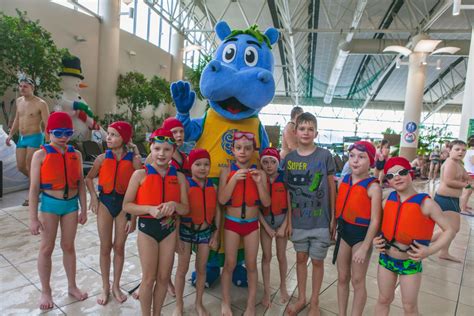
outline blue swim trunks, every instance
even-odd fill
[[[73,212],[78,211],[79,207],[78,202],[78,195],[70,199],[65,200],[56,198],[52,196],[45,193],[42,193],[40,197],[41,203],[39,211],[54,214],[60,216],[66,215]]]
[[[24,135],[20,135],[17,146],[15,147],[20,148],[40,148],[40,146],[44,144],[44,137],[43,133],[35,133],[37,134]]]

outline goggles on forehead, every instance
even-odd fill
[[[363,145],[354,143],[350,145],[348,149],[349,152],[353,150],[354,149],[356,149],[362,152],[367,152],[366,147]]]
[[[249,140],[253,140],[255,139],[255,135],[253,133],[247,132],[234,132],[233,137],[234,137],[234,141],[237,140],[244,138],[244,137],[248,139]]]
[[[172,137],[164,136],[153,136],[155,137],[151,137],[150,140],[151,142],[155,142],[162,143],[166,142],[172,145],[174,145],[176,144],[176,140]]]
[[[74,131],[73,129],[53,129],[55,130],[51,130],[50,132],[54,137],[59,138],[66,137],[70,137],[73,135]]]

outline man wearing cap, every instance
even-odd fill
[[[11,139],[18,130],[20,135],[16,149],[16,158],[18,170],[28,177],[30,170],[31,160],[34,152],[40,148],[44,141],[44,136],[41,127],[41,121],[45,125],[48,119],[49,111],[47,103],[40,98],[34,95],[35,84],[32,79],[24,77],[19,80],[18,85],[18,89],[21,96],[16,101],[16,115],[6,141],[6,146],[11,146]],[[26,199],[22,206],[28,206],[28,199]]]

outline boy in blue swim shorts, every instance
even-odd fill
[[[389,184],[395,191],[391,192],[383,203],[383,215],[380,235],[373,240],[373,244],[380,253],[377,280],[379,291],[379,295],[374,315],[389,315],[390,305],[394,298],[394,294],[397,283],[400,281],[400,285],[404,314],[409,315],[418,315],[417,299],[421,283],[422,260],[438,251],[449,243],[455,235],[455,230],[448,217],[427,193],[419,193],[413,188],[410,162],[402,157],[389,158],[384,167],[384,173]],[[436,242],[430,243],[432,237],[435,224],[441,228],[442,232]]]

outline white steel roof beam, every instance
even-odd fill
[[[400,54],[398,57],[393,59],[391,63],[387,65],[385,70],[379,77],[375,83],[367,94],[364,102],[359,111],[358,116],[359,117],[367,106],[383,82],[385,82],[385,77],[392,72],[393,67],[395,67],[397,58],[402,56]],[[420,32],[427,32],[436,21],[450,8],[452,4],[452,0],[445,0],[439,7],[431,16],[424,19],[419,23]],[[411,48],[412,44],[411,38],[409,42],[406,46],[407,48]]]
[[[346,36],[344,41],[340,43],[338,53],[334,63],[332,69],[329,79],[328,84],[324,98],[324,102],[327,104],[331,103],[335,93],[336,88],[343,70],[345,64],[349,54],[349,50],[347,49],[347,45],[351,42],[355,32],[349,32]],[[354,13],[353,18],[351,25],[351,29],[356,29],[359,24],[368,1],[366,0],[359,0],[356,9]]]

